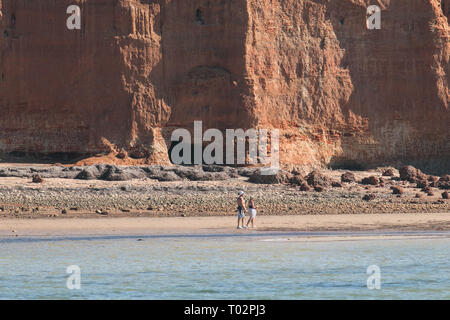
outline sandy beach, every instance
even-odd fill
[[[234,216],[192,217],[138,217],[112,218],[108,217],[90,218],[43,219],[0,219],[0,237],[43,236],[62,236],[137,235],[172,234],[214,234],[227,233],[246,234],[244,233],[319,231],[450,231],[450,213],[443,213],[413,214],[387,214],[353,215],[287,216],[259,216],[257,222],[257,229],[238,230],[235,228],[236,220]]]

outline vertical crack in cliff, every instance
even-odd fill
[[[201,8],[198,8],[196,11],[196,22],[201,25],[205,25],[205,21],[204,21]]]

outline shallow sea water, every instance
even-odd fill
[[[319,241],[292,241],[296,235],[242,236],[144,236],[85,238],[0,238],[0,299],[450,299],[450,234],[422,239],[369,240],[327,241],[326,236]],[[66,285],[69,275],[66,270],[69,265],[80,266],[81,289],[69,290]],[[369,290],[367,286],[367,269],[371,264],[380,267],[380,289]]]

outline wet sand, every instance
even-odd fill
[[[396,232],[411,231],[450,231],[450,213],[410,213],[406,214],[324,215],[306,216],[257,216],[257,229],[236,230],[236,216],[184,217],[129,217],[117,218],[109,217],[52,219],[54,218],[32,219],[0,218],[0,237],[51,236],[82,236],[123,235],[188,234],[254,234],[272,232],[321,232],[346,231],[350,232],[361,231],[392,231]]]

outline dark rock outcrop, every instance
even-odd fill
[[[253,183],[266,184],[277,184],[286,183],[290,181],[293,177],[291,173],[283,170],[278,170],[276,173],[267,175],[268,174],[261,174],[261,173],[260,169],[251,175],[248,181]]]
[[[312,172],[308,174],[305,178],[308,184],[314,188],[319,186],[323,188],[329,187],[331,185],[332,181],[326,176],[322,174],[318,171],[312,171]]]
[[[366,177],[361,180],[361,184],[366,185],[372,185],[377,186],[379,184],[379,180],[378,178],[374,176],[369,176],[371,177]]]
[[[398,186],[392,186],[391,189],[393,194],[398,194],[400,195],[404,193],[404,191],[402,187]]]
[[[362,199],[366,201],[370,201],[375,199],[376,197],[376,195],[371,193],[369,194],[364,195]]]
[[[400,168],[399,167],[400,178],[401,180],[405,180],[413,183],[417,183],[418,181],[427,180],[428,176],[421,171],[421,170],[415,168],[415,167],[408,165],[410,166],[404,166]]]
[[[356,180],[356,179],[355,175],[351,172],[346,172],[341,175],[341,182],[349,183],[351,182],[355,182]]]

